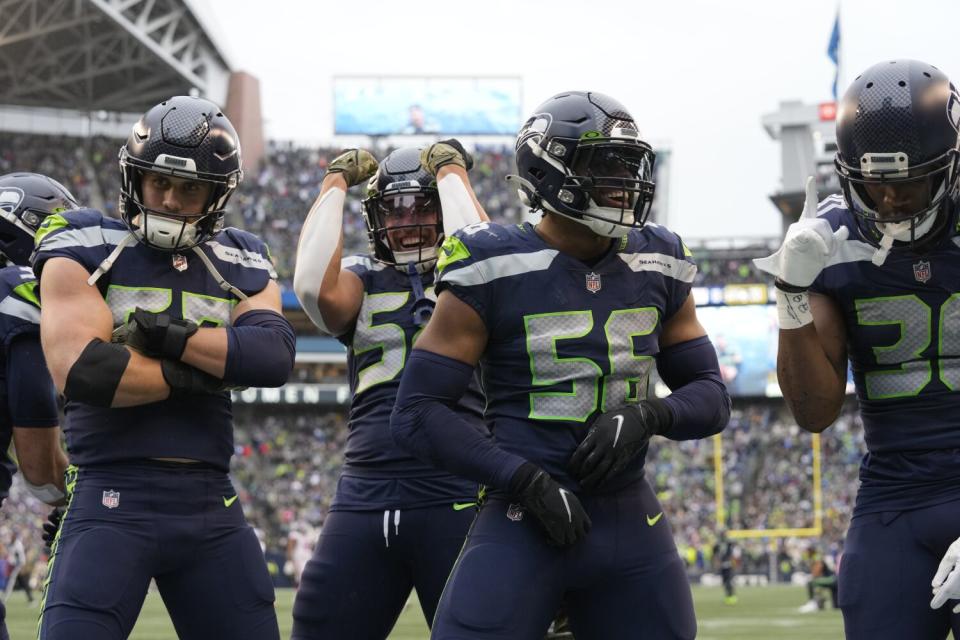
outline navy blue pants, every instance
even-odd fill
[[[181,640],[224,638],[244,640],[279,640],[273,588],[257,537],[245,520],[234,489],[226,473],[214,469],[146,462],[71,469],[67,475],[69,504],[49,561],[39,628],[39,640],[120,640],[129,637],[153,577]]]
[[[294,625],[291,640],[382,640],[388,636],[414,587],[428,625],[432,622],[440,595],[476,512],[473,507],[454,511],[452,503],[441,506],[414,509],[370,512],[333,511],[328,515],[313,556],[304,570],[293,608]]]
[[[949,601],[937,610],[930,609],[931,581],[947,548],[960,534],[960,502],[955,501],[926,508],[901,512],[882,512],[855,517],[851,522],[840,563],[838,600],[843,614],[845,631],[847,640],[876,639],[942,640],[952,628],[955,637],[960,637],[960,616],[951,613],[958,601]]]
[[[695,638],[696,626],[691,590],[667,520],[649,485],[644,480],[613,494],[583,499],[593,527],[584,540],[565,550],[550,546],[532,515],[502,499],[488,499],[479,513],[442,596],[434,622],[431,638],[437,640],[499,639],[506,640],[540,640],[563,601],[576,640],[642,639],[647,640]]]

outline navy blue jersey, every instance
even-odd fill
[[[67,402],[64,428],[72,464],[85,465],[154,457],[176,457],[204,461],[227,471],[233,450],[231,402],[228,393],[182,395],[152,404],[123,408],[101,408],[77,402]],[[232,310],[240,300],[232,293],[223,291],[199,258],[191,250],[182,254],[165,253],[135,242],[121,252],[113,266],[97,283],[113,315],[114,328],[124,323],[136,307],[193,321],[205,328],[230,325]],[[74,260],[92,273],[129,232],[122,221],[109,218],[94,210],[77,210],[48,217],[38,231],[33,266],[42,280],[45,261],[59,256]],[[200,247],[226,281],[249,296],[259,292],[276,276],[266,246],[254,235],[228,227]]]
[[[463,228],[443,244],[437,292],[448,290],[475,309],[486,325],[490,337],[481,361],[482,381],[487,400],[485,419],[500,448],[535,462],[563,484],[576,490],[577,484],[567,471],[568,460],[584,437],[592,419],[601,412],[634,403],[646,397],[648,377],[659,349],[658,340],[664,323],[673,316],[687,299],[697,267],[677,235],[652,223],[621,238],[591,267],[546,245],[530,224],[511,226],[481,223]],[[606,488],[611,490],[642,477],[645,453]]]
[[[25,384],[39,384],[48,387],[39,394],[46,395],[49,402],[33,415],[14,415],[7,382],[10,375],[17,372],[8,372],[7,353],[13,340],[31,340],[39,343],[39,324],[40,316],[39,303],[35,292],[36,282],[31,268],[14,266],[0,269],[0,343],[2,347],[0,354],[0,504],[7,496],[16,467],[9,454],[12,437],[12,427],[53,427],[58,425],[57,407],[55,401],[56,394],[49,376],[39,379],[31,379]],[[42,368],[46,363],[38,363]]]
[[[818,215],[828,220],[835,230],[842,224],[850,228],[850,235],[810,289],[830,297],[838,305],[846,324],[847,348],[863,421],[868,452],[861,465],[861,483],[856,513],[917,508],[960,498],[960,414],[957,410],[960,386],[960,249],[957,238],[944,242],[924,257],[908,252],[891,252],[880,268],[871,262],[875,249],[861,239],[855,219],[838,195],[822,201]]]
[[[415,299],[410,276],[365,256],[353,256],[343,260],[342,267],[356,274],[363,282],[364,298],[355,324],[349,332],[339,337],[348,349],[348,368],[352,400],[349,417],[349,431],[344,455],[345,463],[333,509],[363,510],[434,505],[477,496],[477,484],[452,476],[410,456],[395,445],[389,430],[390,415],[394,406],[402,372],[416,336],[423,329],[415,324],[412,310]],[[482,418],[484,400],[478,386],[474,383],[461,400],[458,411],[463,418],[480,429],[484,429]],[[426,296],[435,302],[432,272],[420,276]],[[388,485],[378,480],[393,479]]]

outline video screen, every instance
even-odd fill
[[[338,77],[334,79],[334,133],[338,135],[515,135],[521,123],[521,82],[519,78],[484,78]]]

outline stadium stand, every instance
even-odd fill
[[[251,404],[235,405],[236,443],[232,474],[249,520],[261,531],[268,555],[283,558],[291,530],[304,526],[321,527],[333,494],[347,434],[343,408],[308,404]],[[806,528],[813,519],[810,434],[800,431],[780,399],[735,399],[732,422],[723,435],[727,529]],[[247,175],[238,196],[232,201],[228,223],[254,232],[269,243],[282,281],[289,288],[297,239],[303,219],[316,195],[328,161],[340,150],[304,147],[271,142],[257,172]],[[823,534],[817,539],[743,540],[739,571],[788,578],[792,572],[808,567],[811,548],[839,550],[855,496],[857,464],[864,451],[862,426],[850,407],[822,439]],[[708,571],[716,532],[716,492],[712,441],[655,442],[648,457],[648,474],[672,522],[680,548],[694,577]],[[0,173],[23,169],[41,171],[68,184],[80,200],[113,214],[116,209],[118,139],[100,136],[85,138],[6,134],[0,138]],[[750,258],[769,253],[769,243],[690,243],[700,268],[695,285],[764,284],[768,281],[755,271]],[[513,167],[512,151],[499,147],[478,149],[472,178],[477,194],[495,221],[513,223],[521,220],[521,205],[503,178]],[[40,530],[47,508],[25,494],[18,480],[6,505],[0,529],[0,544],[8,548],[15,538],[24,541],[30,556],[43,560]],[[346,368],[339,362],[301,362],[290,382],[346,384]],[[367,240],[358,198],[351,198],[345,227],[345,252],[366,252]],[[390,149],[376,149],[380,158]]]

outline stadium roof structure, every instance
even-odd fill
[[[36,107],[55,107],[85,111],[140,112],[166,98],[194,91],[219,103],[225,100],[231,64],[186,0],[0,0],[0,103]]]

